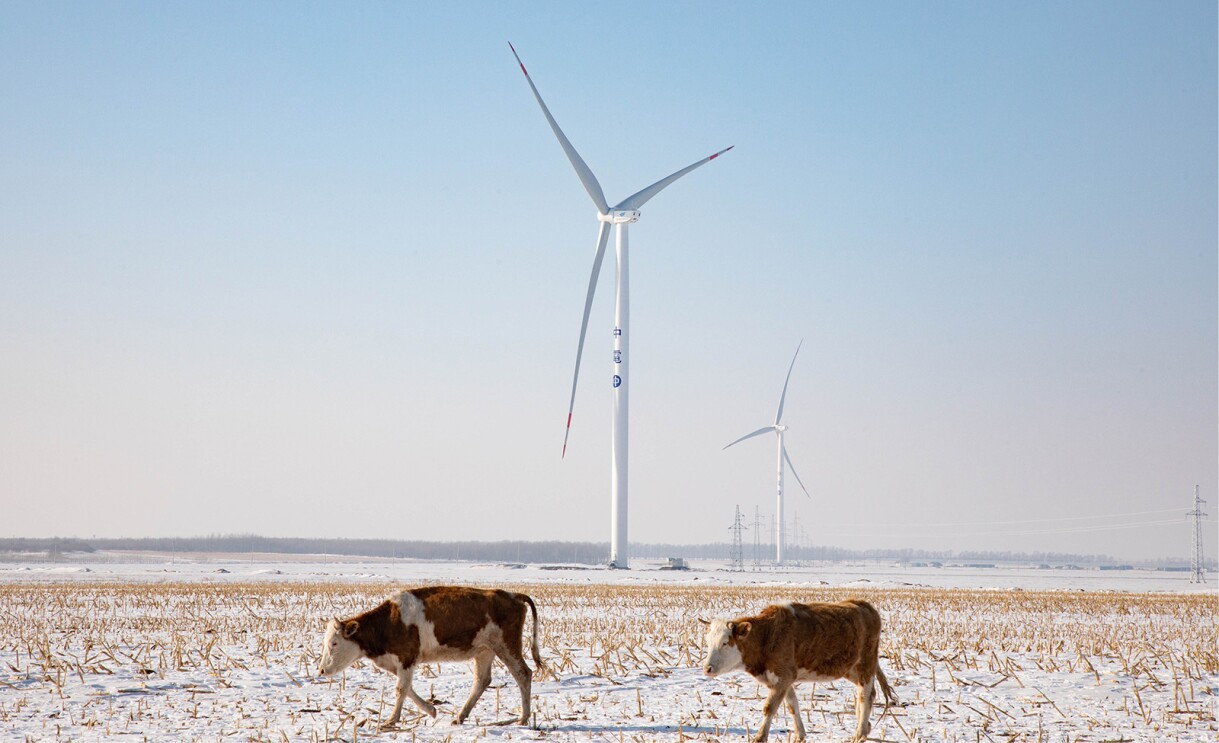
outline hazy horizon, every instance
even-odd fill
[[[611,263],[601,269],[566,457],[559,456],[596,226],[592,207],[533,99],[507,44],[512,41],[555,117],[614,201],[715,150],[736,147],[651,200],[632,229],[631,542],[703,543],[727,538],[735,507],[768,525],[774,509],[775,451],[770,436],[721,447],[772,420],[792,352],[803,338],[783,413],[789,454],[811,498],[787,475],[787,520],[810,542],[862,549],[896,543],[915,549],[1079,552],[1138,558],[1189,555],[1194,484],[1207,501],[1206,555],[1219,551],[1219,82],[1215,3],[832,4],[675,2],[640,9],[630,23],[598,35],[587,7],[565,4],[389,5],[11,3],[0,8],[0,132],[0,491],[7,534],[164,535],[234,531],[418,539],[609,540]]]
[[[67,562],[67,554],[119,553],[237,555],[282,555],[286,558],[329,557],[348,559],[412,559],[436,562],[579,563],[589,565],[607,565],[609,542],[493,540],[428,541],[351,537],[268,537],[249,532],[226,535],[155,537],[0,537],[0,563],[15,555],[47,554],[49,562]],[[896,546],[850,549],[829,544],[787,544],[787,561],[793,565],[806,563],[907,562],[922,560],[993,560],[997,563],[1047,563],[1060,567],[1064,562],[1112,566],[1127,563],[1144,566],[1190,565],[1190,558],[1173,555],[1136,559],[1121,555],[1063,552],[959,551],[955,549],[915,549]],[[632,557],[654,563],[676,557],[700,560],[731,560],[732,542],[692,543],[630,542]],[[774,568],[774,543],[758,543],[757,562],[767,569]],[[755,544],[745,541],[741,557],[748,566],[755,564]],[[1204,563],[1208,572],[1217,569],[1217,555],[1209,555]],[[16,562],[38,562],[32,557],[22,557]]]
[[[26,537],[0,537],[0,554],[47,552],[75,553],[83,546],[99,551],[142,551],[157,554],[179,552],[230,555],[242,554],[323,555],[376,558],[387,548],[418,547],[413,553],[394,556],[425,560],[513,560],[525,562],[563,562],[559,557],[540,558],[536,554],[552,547],[577,548],[578,559],[571,561],[589,564],[605,564],[609,551],[609,541],[532,540],[495,539],[489,540],[421,540],[293,535],[276,537],[246,533],[150,537],[81,537],[77,535]],[[830,544],[787,544],[788,561],[836,562],[862,560],[994,559],[1000,561],[1047,561],[1077,560],[1091,563],[1190,564],[1190,556],[1168,555],[1133,558],[1117,554],[1042,551],[918,549],[897,545],[852,549]],[[631,554],[639,559],[655,561],[675,556],[723,560],[731,559],[732,541],[696,543],[631,542]],[[774,543],[763,541],[757,545],[757,560],[773,567]],[[751,535],[742,544],[745,563],[753,564],[755,557]],[[1205,569],[1216,570],[1216,554],[1204,555]],[[470,546],[476,547],[476,557],[462,557],[460,550]],[[507,552],[494,552],[496,547],[518,550],[515,559]]]

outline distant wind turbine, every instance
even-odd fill
[[[788,427],[781,424],[786,393],[792,370],[802,344],[802,339],[793,357],[783,388],[774,424],[759,429],[739,438],[724,447],[726,449],[742,441],[773,431],[777,436],[777,500],[776,523],[776,564],[782,565],[784,560],[784,466],[785,462],[807,496],[811,497],[800,479],[784,445],[784,435]]]
[[[628,418],[628,354],[629,335],[628,225],[639,220],[641,207],[665,188],[686,174],[731,149],[729,147],[673,173],[610,207],[595,176],[556,123],[511,43],[510,47],[547,121],[597,209],[599,226],[596,248],[582,319],[562,453],[565,457],[584,343],[591,307],[611,225],[616,227],[616,253],[615,314],[613,334],[613,387],[611,505],[611,567],[629,568],[627,528]]]

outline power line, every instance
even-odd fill
[[[1016,535],[1057,534],[1095,532],[1147,527],[1174,524],[1180,524],[1179,518],[1135,523],[1083,526],[1066,528],[1001,532],[990,532],[990,534],[1003,536]]]
[[[1171,525],[1180,525],[1180,518],[1131,523],[1086,525],[1058,528],[1033,529],[998,531],[979,530],[979,534],[987,536],[1020,536],[1098,532]],[[930,532],[924,531],[921,524],[895,524],[891,525],[851,525],[833,526],[834,531],[841,533],[845,531],[890,534],[909,534],[912,528],[919,528],[921,536],[960,536],[960,531],[950,532],[946,531]],[[1206,521],[1202,523],[1213,524],[1219,523],[1215,521]]]
[[[1030,519],[959,522],[943,522],[924,524],[919,524],[918,527],[947,527],[1020,524],[1062,521],[1087,520],[1111,518],[1118,518],[1167,513],[1177,513],[1179,509],[1158,509],[1154,510],[1109,514],[1097,514],[1081,516],[1049,517]],[[908,523],[901,526],[911,526]]]
[[[1060,516],[1025,519],[971,521],[919,523],[917,527],[948,527],[1029,524],[1047,522],[1091,520],[1098,520],[1159,514],[1178,513],[1178,509],[1169,508],[1140,511],[1104,514],[1095,514],[1076,516]],[[852,527],[864,527],[871,528],[877,526],[874,522],[866,524],[846,524],[841,526]],[[914,525],[907,521],[892,526],[908,527]]]

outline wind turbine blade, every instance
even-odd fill
[[[562,453],[562,457],[565,458],[565,452],[570,432],[575,397],[582,356],[582,352],[593,299],[600,270],[606,249],[609,233],[611,226],[609,222],[600,222],[596,250],[585,302],[580,332],[571,393]]]
[[[686,167],[632,195],[614,207],[614,210],[635,210],[640,208],[649,200],[669,185],[691,171],[712,160],[735,147],[731,146]]]
[[[802,338],[794,355],[786,378],[776,416],[775,425],[780,424],[784,406],[786,393],[796,358],[802,345]]]
[[[509,41],[510,47],[529,85],[549,124],[586,190],[601,214],[607,214],[609,209],[601,187],[595,176],[567,138],[551,114],[515,50]]]
[[[787,452],[785,445],[782,448],[782,455],[793,475],[804,491],[805,495],[811,499],[811,496],[801,480]]]
[[[750,433],[738,439],[723,447],[724,450],[740,442],[759,435],[774,431],[774,426],[768,426]]]

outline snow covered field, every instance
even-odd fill
[[[1180,573],[822,566],[779,572],[729,573],[709,564],[691,572],[663,572],[644,562],[628,572],[466,564],[331,559],[274,562],[262,555],[216,561],[177,556],[114,556],[85,563],[0,564],[0,738],[18,740],[472,740],[476,738],[561,741],[743,740],[761,721],[762,690],[744,673],[708,680],[699,671],[701,636],[697,618],[752,612],[771,602],[862,597],[874,602],[885,620],[880,659],[904,706],[872,713],[874,741],[1217,741],[1219,601],[1213,589],[1191,587]],[[543,654],[559,678],[535,678],[535,727],[485,726],[508,717],[519,702],[515,685],[501,666],[466,726],[448,724],[468,693],[472,676],[466,664],[434,665],[416,674],[416,690],[439,703],[439,718],[420,718],[408,702],[401,728],[380,733],[375,725],[393,703],[393,679],[362,663],[334,682],[314,679],[322,618],[369,609],[393,589],[427,581],[503,586],[533,595],[541,613]],[[850,683],[798,686],[810,740],[848,741],[855,721]],[[781,712],[770,739],[786,740],[793,728]]]

